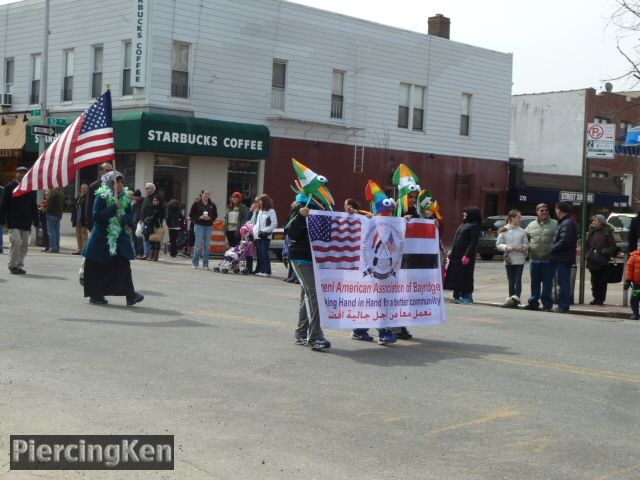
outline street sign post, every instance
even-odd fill
[[[63,118],[48,117],[47,119],[47,123],[48,125],[59,126],[66,126],[67,124],[67,120]]]
[[[615,124],[589,123],[587,126],[587,133],[586,142],[587,158],[600,158],[613,159],[615,151]]]
[[[45,125],[33,125],[32,127],[32,131],[34,135],[42,135],[46,136],[51,137],[55,135],[55,128],[51,126]]]

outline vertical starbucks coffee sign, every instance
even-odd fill
[[[136,9],[134,18],[135,24],[135,30],[132,43],[132,72],[131,85],[137,87],[145,87],[145,69],[148,52],[147,45],[148,25],[148,21],[150,4],[150,0],[135,0]]]

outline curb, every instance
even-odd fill
[[[569,313],[570,314],[604,318],[622,320],[630,320],[631,311],[627,312],[603,311],[599,310],[593,310],[581,308],[572,308]],[[501,308],[501,303],[485,301],[474,301],[474,305],[481,305]],[[447,298],[444,302],[454,304],[453,300]],[[524,310],[524,307],[518,307],[519,310]]]

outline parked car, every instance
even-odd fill
[[[282,259],[282,252],[284,244],[284,240],[285,236],[283,228],[276,228],[273,232],[269,248],[271,252],[275,255],[280,262]]]
[[[496,249],[496,243],[498,235],[498,230],[507,223],[507,215],[500,215],[498,216],[492,216],[484,218],[481,225],[481,232],[478,245],[478,253],[483,260],[491,260],[494,255],[501,255],[502,253]],[[537,217],[533,215],[523,215],[521,225],[525,229],[530,222],[536,220]]]
[[[607,219],[607,221],[614,229],[614,235],[616,243],[621,250],[626,253],[628,248],[628,243],[629,229],[632,219],[636,217],[636,214],[632,213],[611,213]]]

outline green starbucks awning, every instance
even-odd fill
[[[133,152],[137,151],[202,156],[217,156],[246,159],[267,159],[270,135],[267,127],[260,125],[220,121],[202,118],[188,117],[145,112],[114,113],[113,122],[116,152]],[[25,149],[32,152],[38,152],[37,138],[32,134],[32,126],[40,124],[40,120],[36,118],[29,121],[27,125],[27,143]],[[55,125],[56,133],[61,133],[67,125]],[[58,123],[71,123],[76,117],[65,119],[59,119]]]

